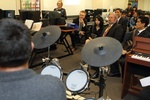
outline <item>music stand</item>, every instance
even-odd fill
[[[100,37],[92,40],[84,46],[81,52],[82,58],[84,62],[92,66],[98,67],[101,68],[103,67],[101,66],[107,66],[113,63],[119,59],[122,53],[122,47],[121,43],[117,40],[113,38],[109,37]],[[98,84],[99,88],[99,97],[103,96],[103,90],[105,86],[104,87],[105,83],[105,80],[103,76],[104,75],[100,75]],[[102,69],[100,70],[104,71]]]

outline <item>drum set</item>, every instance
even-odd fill
[[[89,88],[90,78],[90,77],[88,72],[84,70],[79,68],[79,69],[72,70],[70,73],[69,72],[66,78],[66,87],[70,92],[71,90],[72,95],[75,95],[81,93],[87,89]],[[47,64],[44,64],[43,69],[41,72],[42,75],[51,75],[56,77],[60,79],[61,80],[63,80],[63,72],[61,67],[60,66],[59,59],[55,58],[53,58],[49,63],[45,62]]]
[[[101,37],[92,40],[83,47],[81,53],[82,59],[86,64],[79,64],[81,65],[79,69],[72,70],[72,71],[67,74],[65,83],[66,87],[72,94],[72,95],[76,95],[81,93],[89,89],[89,86],[90,82],[96,83],[99,87],[99,97],[102,98],[103,94],[103,90],[105,87],[105,77],[103,76],[106,76],[108,71],[108,68],[103,66],[107,66],[113,63],[119,59],[121,55],[122,51],[122,47],[119,41],[109,37]],[[41,72],[42,75],[51,75],[56,77],[63,81],[63,76],[64,74],[60,65],[59,59],[56,58],[50,59],[49,50],[50,45],[51,45],[57,41],[61,33],[61,31],[59,27],[57,26],[49,26],[34,34],[36,35],[33,39],[34,45],[35,43],[35,48],[40,49],[48,47],[48,57],[41,60],[45,63],[43,63],[43,68]],[[92,81],[94,80],[91,81],[89,73],[87,69],[87,64],[90,66],[92,66],[99,67],[100,71],[99,81],[98,82]],[[88,99],[84,99],[87,100],[96,100],[91,98],[90,98]]]

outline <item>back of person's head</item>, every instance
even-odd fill
[[[21,22],[14,19],[4,19],[0,20],[0,67],[4,67],[2,68],[9,67],[17,67],[22,65],[26,63],[28,60],[30,56],[32,50],[31,43],[31,36],[30,36],[28,28]]]
[[[139,20],[140,18],[141,23],[145,23],[145,24],[144,28],[145,26],[146,28],[149,23],[149,18],[147,17],[141,16],[143,17],[138,17]]]

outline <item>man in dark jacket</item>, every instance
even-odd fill
[[[114,13],[110,13],[108,17],[108,21],[109,25],[105,28],[103,33],[103,37],[105,37],[105,36],[114,38],[120,42],[120,44],[123,40],[124,32],[123,34],[123,29],[121,25],[117,23],[117,19],[118,19],[117,15]],[[113,63],[112,65],[110,65],[112,72],[116,73],[117,71],[118,73],[119,69],[118,67],[117,69],[115,65],[119,63],[117,62]],[[97,78],[98,76],[98,71],[99,73],[98,67],[96,71],[92,76],[92,78]]]
[[[78,28],[75,32],[70,34],[71,39],[72,43],[72,48],[73,46],[72,51],[73,51],[77,48],[75,47],[78,42],[79,44],[80,40],[82,40],[84,44],[85,40],[89,37],[89,31],[87,27],[87,20],[85,19],[86,13],[85,11],[80,11],[79,16],[79,17],[73,20],[73,24],[74,22],[76,26],[77,24]]]

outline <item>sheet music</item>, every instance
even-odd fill
[[[142,87],[150,86],[150,76],[148,76],[148,77],[140,79],[140,80]]]
[[[25,19],[25,24],[30,30],[34,21],[32,20],[27,19],[26,21]]]
[[[34,31],[39,31],[41,29],[42,23],[43,22],[38,22],[34,23],[31,30]]]

